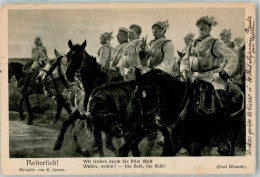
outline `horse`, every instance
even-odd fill
[[[149,132],[153,132],[159,129],[162,133],[165,139],[162,156],[174,156],[179,151],[181,147],[185,147],[187,149],[190,156],[200,156],[202,148],[211,145],[214,135],[218,136],[218,130],[220,122],[219,119],[221,114],[218,103],[214,97],[211,98],[214,88],[211,84],[201,80],[200,83],[193,82],[191,85],[188,79],[186,82],[181,82],[165,72],[154,69],[149,72],[141,76],[140,72],[138,69],[136,75],[137,88],[134,94],[132,102],[137,102],[139,106],[139,109],[134,110],[135,114],[139,116],[139,121],[134,130],[130,133],[130,137],[126,143],[120,148],[119,153],[120,156],[126,156],[132,147],[137,145]],[[211,110],[213,114],[206,114],[197,109],[198,103],[197,94],[198,86],[202,84],[209,89],[206,98],[210,98],[207,101],[209,105],[215,105],[215,111]],[[210,110],[212,106],[209,106],[203,109]]]
[[[29,85],[29,89],[27,90],[27,94],[22,94],[22,89],[24,85],[25,81],[25,77],[26,73],[23,72],[24,68],[24,66],[23,64],[14,62],[15,63],[9,63],[8,68],[8,74],[9,84],[13,75],[17,81],[17,90],[21,93],[22,97],[19,102],[19,113],[20,119],[22,122],[25,118],[23,114],[23,105],[24,101],[25,103],[29,117],[27,124],[30,125],[32,125],[34,117],[33,114],[31,107],[30,101],[29,100],[29,96],[33,94],[43,94],[42,87],[42,85],[40,84],[35,84],[37,72],[35,70],[35,73],[31,76],[33,76],[30,81]],[[31,64],[32,66],[32,62],[29,62],[25,65],[29,67]]]
[[[129,151],[133,146],[137,146],[142,139],[150,133],[160,130],[165,139],[163,149],[162,156],[170,156],[175,154],[173,152],[174,146],[171,135],[168,132],[167,128],[173,125],[179,118],[182,114],[183,110],[186,108],[186,104],[188,96],[188,92],[186,88],[187,82],[181,82],[165,72],[157,69],[153,69],[147,73],[146,73],[141,76],[140,70],[136,68],[136,82],[137,84],[135,92],[133,94],[132,99],[130,103],[131,110],[129,110],[128,117],[129,120],[138,118],[130,134],[128,139],[123,146],[119,149],[119,156],[127,156]],[[171,100],[171,104],[168,104],[169,99]]]
[[[87,126],[90,131],[94,133],[94,139],[98,149],[99,155],[103,157],[104,155],[102,142],[101,131],[104,131],[107,135],[106,143],[106,147],[115,153],[118,157],[118,153],[115,147],[114,147],[110,138],[115,137],[119,138],[124,137],[127,139],[127,133],[132,127],[133,122],[127,121],[127,113],[129,108],[128,106],[131,99],[132,94],[136,87],[135,81],[128,81],[118,82],[107,84],[102,85],[94,89],[89,98],[86,117]],[[73,136],[78,148],[82,149],[81,148],[78,141],[77,137],[80,131],[80,128],[83,128],[83,126],[79,125],[74,128]],[[141,156],[137,146],[132,149],[133,156]]]
[[[76,73],[79,73],[79,78],[82,83],[85,92],[84,97],[84,107],[86,111],[88,99],[92,91],[98,86],[108,83],[112,82],[123,81],[123,77],[119,73],[115,71],[102,68],[96,61],[96,59],[88,54],[85,50],[86,44],[87,46],[86,39],[81,45],[77,44],[73,45],[72,41],[70,39],[68,43],[70,50],[67,54],[68,63],[68,67],[66,73],[67,80],[70,82],[74,82]],[[83,117],[86,112],[87,111],[81,112],[74,110],[69,117],[70,118],[63,123],[61,131],[53,149],[58,151],[61,147],[62,142],[64,138],[64,135],[68,127],[78,119]]]
[[[64,76],[65,76],[65,72],[67,68],[66,66],[67,62],[67,57],[62,55],[55,49],[54,51],[56,58],[52,60],[50,60],[40,72],[37,77],[37,81],[41,81],[39,82],[43,84],[43,89],[46,97],[53,98],[57,103],[57,110],[53,124],[54,123],[56,123],[59,119],[63,106],[70,115],[71,111],[71,107],[70,109],[69,99],[64,98],[63,93],[67,88],[68,90],[68,84]],[[56,64],[57,60],[59,62]]]

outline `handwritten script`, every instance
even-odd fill
[[[245,65],[246,73],[246,91],[247,95],[246,106],[246,123],[247,127],[246,148],[246,154],[251,156],[252,154],[253,138],[254,134],[253,127],[254,126],[253,115],[254,108],[255,106],[253,101],[255,97],[253,90],[252,90],[254,86],[253,77],[253,70],[252,70],[255,63],[255,35],[255,21],[252,16],[248,16],[246,20],[246,22],[247,28],[245,29],[246,37],[247,37],[246,44],[246,67]]]

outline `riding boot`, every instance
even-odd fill
[[[223,156],[227,156],[232,154],[233,146],[233,140],[232,131],[230,125],[229,107],[228,96],[225,90],[215,90],[217,99],[218,99],[220,108],[220,112],[221,114],[219,116],[220,123],[221,139],[218,149],[219,154],[220,154]]]

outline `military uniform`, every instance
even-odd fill
[[[24,85],[22,89],[22,94],[29,94],[28,89],[30,81],[34,81],[36,80],[36,76],[39,72],[46,64],[49,60],[47,54],[47,49],[43,45],[39,45],[39,46],[33,48],[32,51],[32,58],[34,61],[31,66],[28,70],[29,71],[25,71],[26,73]]]
[[[193,42],[190,46],[189,50],[186,55],[182,60],[180,68],[180,71],[188,70],[192,71],[192,80],[199,79],[203,80],[212,84],[215,90],[216,96],[219,102],[220,107],[222,116],[219,117],[220,123],[220,128],[223,135],[223,139],[219,146],[218,151],[221,155],[227,155],[231,153],[233,146],[232,144],[234,144],[232,136],[232,132],[229,127],[229,106],[228,102],[227,81],[228,77],[234,72],[236,68],[238,63],[238,59],[236,53],[231,49],[226,46],[222,40],[211,38],[213,37],[209,36],[202,40],[198,39]],[[219,74],[219,78],[217,80],[214,76],[215,74]],[[224,59],[226,60],[224,67],[223,65]]]
[[[114,69],[118,69],[121,73],[122,72],[123,62],[123,58],[122,60],[124,49],[124,48],[127,44],[129,42],[125,42],[125,43],[120,44],[117,46],[115,48],[113,52],[112,59],[111,63],[110,68]]]
[[[34,47],[32,50],[32,58],[34,61],[34,62],[31,67],[31,70],[34,70],[39,71],[39,69],[43,68],[45,64],[49,61],[48,58],[47,54],[47,50],[45,46],[37,46],[39,47]]]
[[[113,52],[113,47],[109,44],[104,44],[98,51],[97,56],[98,54],[98,61],[101,65],[103,67],[107,69],[111,68],[110,67],[110,64]]]
[[[226,76],[230,76],[235,70],[238,63],[238,59],[236,53],[232,50],[227,47],[222,40],[211,38],[213,37],[209,36],[202,40],[197,39],[190,45],[189,50],[182,60],[180,70],[182,72],[185,70],[190,70],[194,73],[192,79],[199,78],[212,84],[216,90],[218,89],[222,90],[226,90],[226,81],[222,80],[211,80],[213,74],[221,72],[225,73]],[[226,64],[222,69],[220,64],[224,62],[224,57],[226,60]]]
[[[136,39],[134,40],[129,42],[124,48],[123,54],[122,55],[123,59],[122,68],[122,74],[125,80],[129,81],[130,80],[134,80],[135,78],[135,72],[134,68],[138,66],[139,64],[139,52],[141,49],[140,45],[142,40],[140,39]]]
[[[170,40],[164,37],[163,37],[156,40],[152,40],[149,44],[147,49],[148,55],[147,62],[147,66],[150,68],[155,68],[160,69],[170,74],[173,74],[172,70],[172,66],[175,65],[177,66],[176,61],[174,61],[174,49],[173,42]]]

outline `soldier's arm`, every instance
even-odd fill
[[[173,65],[177,65],[176,61],[173,60],[175,60],[174,57],[174,48],[173,43],[174,42],[170,41],[166,43],[165,43],[163,47],[164,57],[162,62],[157,66],[156,67],[156,68],[161,69],[166,71],[171,72],[172,66]]]
[[[109,48],[105,46],[103,46],[100,52],[99,60],[99,64],[100,62],[101,66],[103,66],[107,63],[106,62],[108,59],[110,52]]]
[[[216,56],[220,56],[224,57],[227,61],[227,62],[222,71],[220,71],[220,77],[225,80],[227,80],[235,71],[237,67],[238,62],[238,58],[236,53],[231,49],[226,46],[223,41],[218,39],[215,44],[213,49],[214,53]]]

